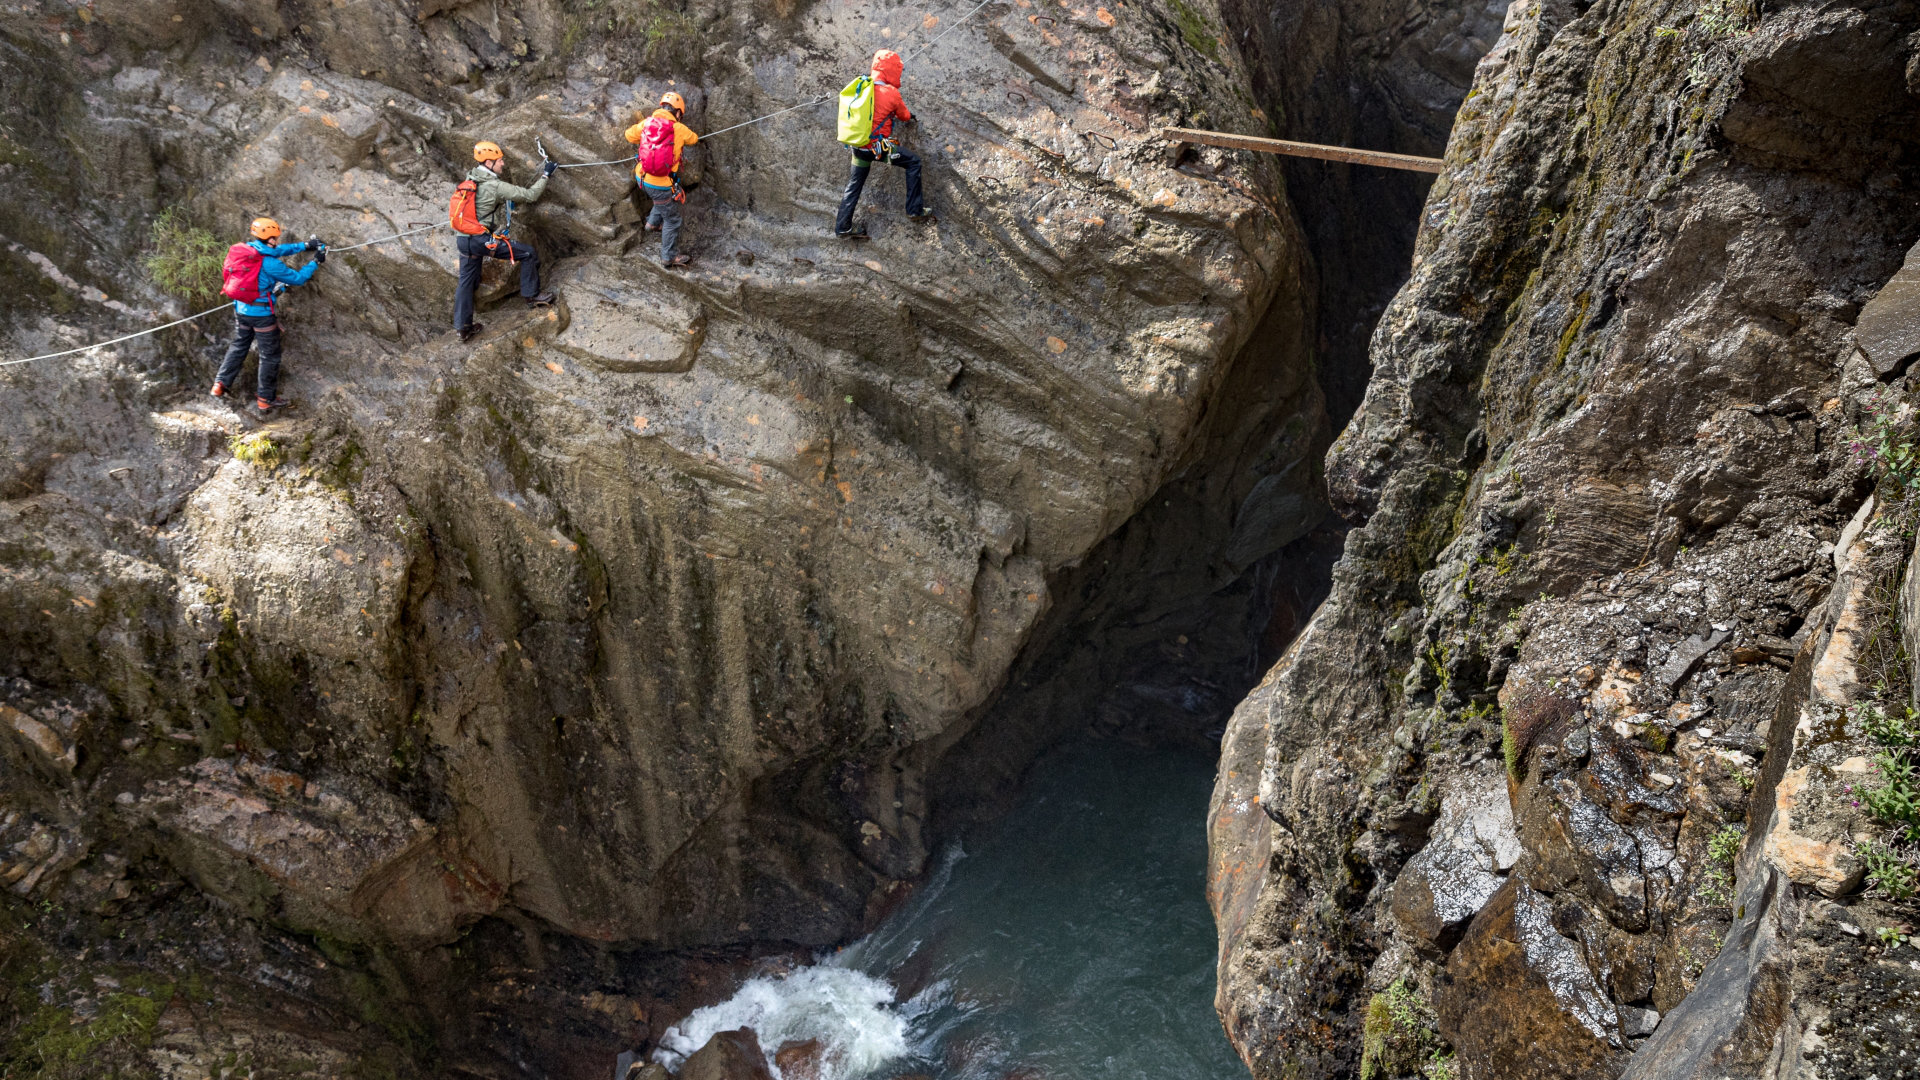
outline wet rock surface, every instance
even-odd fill
[[[1867,1076],[1912,1057],[1894,965],[1845,970],[1846,941],[1894,955],[1913,906],[1866,880],[1860,851],[1888,828],[1862,805],[1880,778],[1861,709],[1905,709],[1912,679],[1900,650],[1909,497],[1850,444],[1911,393],[1900,360],[1897,276],[1920,221],[1888,192],[1908,186],[1904,142],[1861,111],[1909,116],[1907,10],[1778,8],[1703,24],[1691,7],[1514,5],[1478,70],[1426,205],[1411,277],[1379,322],[1367,395],[1327,458],[1334,505],[1353,525],[1329,598],[1228,726],[1211,830],[1223,1022],[1256,1077],[1364,1073],[1408,997],[1433,1009],[1430,1044],[1456,1076]],[[1485,790],[1485,771],[1502,767],[1519,853],[1502,879],[1447,813]],[[1818,920],[1839,911],[1862,933],[1826,938]],[[1842,1000],[1860,1021],[1835,1023]]]
[[[687,272],[659,269],[625,165],[563,171],[514,227],[540,254],[556,307],[525,311],[497,266],[482,291],[486,332],[468,346],[447,333],[456,258],[443,230],[335,254],[309,286],[286,297],[283,389],[299,406],[266,426],[206,396],[223,319],[66,360],[0,369],[0,402],[19,422],[0,435],[0,743],[11,896],[43,910],[17,948],[34,965],[112,938],[117,962],[220,984],[194,1024],[244,998],[253,949],[309,1017],[291,1043],[271,1038],[271,1003],[232,1029],[269,1065],[307,1042],[407,1069],[453,1060],[471,1075],[599,1075],[693,996],[763,951],[837,943],[900,897],[944,828],[990,811],[1042,748],[1075,730],[1202,742],[1318,603],[1344,527],[1327,513],[1318,461],[1329,440],[1310,252],[1272,160],[1210,149],[1173,169],[1151,133],[1169,122],[1255,129],[1249,73],[1217,8],[1187,3],[1058,10],[991,4],[908,69],[937,226],[899,221],[899,177],[876,176],[863,207],[875,239],[849,248],[826,233],[846,165],[816,109],[736,130],[691,153]],[[618,132],[668,84],[688,95],[692,126],[711,132],[836,89],[883,43],[910,52],[965,11],[878,5],[388,2],[313,8],[221,0],[155,4],[26,0],[0,12],[0,171],[7,356],[72,347],[213,304],[161,291],[146,268],[151,222],[164,210],[211,228],[217,248],[258,213],[341,247],[434,222],[477,137],[506,145],[511,180],[532,177],[536,136],[557,158],[586,162],[629,154]],[[176,1050],[191,1063],[238,1051],[211,1035]]]

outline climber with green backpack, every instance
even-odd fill
[[[934,212],[922,203],[921,159],[899,148],[894,131],[896,121],[912,123],[915,119],[905,105],[898,88],[903,76],[903,61],[893,50],[881,49],[874,55],[870,75],[855,79],[840,93],[838,111],[838,140],[852,149],[852,172],[840,203],[834,233],[844,239],[865,239],[868,234],[864,226],[855,226],[852,217],[875,160],[883,161],[905,170],[907,187],[905,209],[910,220],[927,223],[935,219]]]

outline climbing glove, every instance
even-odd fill
[[[558,168],[557,163],[549,160],[543,165],[543,177],[551,177]]]

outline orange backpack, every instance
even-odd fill
[[[449,209],[450,224],[455,231],[467,235],[485,235],[490,231],[477,218],[477,183],[469,178],[461,182],[456,188],[450,200]]]

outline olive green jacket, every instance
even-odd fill
[[[478,184],[475,202],[475,210],[479,221],[491,231],[497,231],[510,222],[509,204],[513,203],[530,204],[537,202],[544,193],[549,178],[543,176],[529,187],[521,187],[505,182],[484,165],[476,165],[466,177]]]

